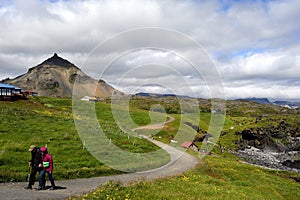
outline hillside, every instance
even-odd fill
[[[7,79],[2,82],[14,85],[19,87],[25,90],[29,90],[37,92],[39,96],[60,97],[71,97],[73,90],[73,85],[77,77],[77,87],[79,96],[84,96],[109,97],[115,92],[119,94],[123,94],[119,91],[118,91],[111,86],[105,83],[105,81],[101,80],[98,81],[88,76],[72,63],[67,60],[60,57],[56,53],[51,57],[36,66],[29,69],[28,72],[13,79]],[[95,86],[97,87],[95,92]]]
[[[267,136],[272,136],[277,141],[285,145],[288,141],[279,135],[291,137],[299,136],[299,111],[270,104],[260,104],[244,101],[227,101],[227,114],[223,130],[219,139],[219,144],[225,147],[225,152],[221,152],[218,144],[212,151],[212,156],[206,156],[196,168],[181,175],[149,182],[145,181],[138,183],[133,182],[126,187],[118,183],[110,182],[86,195],[78,199],[105,199],[109,197],[117,199],[146,199],[171,199],[297,199],[299,195],[299,174],[285,171],[276,171],[260,168],[244,163],[244,159],[231,154],[242,144],[259,147],[262,141],[258,131],[268,132]],[[33,144],[41,146],[46,144],[51,152],[55,161],[55,178],[57,185],[68,188],[52,191],[36,191],[18,190],[19,193],[26,192],[37,195],[48,193],[52,195],[69,192],[72,187],[59,180],[92,177],[117,174],[121,172],[108,167],[96,160],[83,145],[75,126],[72,114],[72,99],[66,98],[31,97],[26,101],[0,101],[0,113],[1,117],[0,128],[0,182],[14,182],[9,185],[17,185],[16,181],[25,181],[28,173],[28,145]],[[181,130],[196,133],[186,122],[197,125],[194,121],[187,121],[183,114],[179,114],[176,98],[172,97],[143,97],[133,96],[130,102],[131,119],[126,119],[124,126],[132,119],[139,126],[146,125],[159,117],[150,117],[148,110],[153,105],[159,103],[164,106],[168,105],[165,110],[176,119],[171,122],[160,131],[154,135],[154,139],[164,141],[168,144],[176,146],[176,144],[170,144],[170,139],[176,135],[181,122],[186,123]],[[164,161],[165,156],[159,151],[157,147],[142,139],[134,137],[130,137],[120,129],[113,116],[110,102],[95,102],[95,108],[97,117],[107,137],[111,138],[112,143],[125,150],[136,153],[159,152]],[[206,132],[212,115],[209,110],[210,100],[199,99],[200,117],[199,129]],[[247,132],[258,138],[253,141],[249,140],[245,141]],[[140,134],[151,135],[152,130],[139,130]],[[118,108],[121,116],[126,109],[121,104]],[[190,149],[186,151],[193,155],[198,156],[197,152]],[[85,184],[89,184],[92,179],[85,179]],[[156,113],[161,119],[165,119],[164,115]],[[23,188],[24,183],[15,187]],[[81,102],[84,106],[90,103]],[[203,143],[197,142],[199,146]],[[150,167],[155,167],[155,163]],[[74,180],[77,184],[79,180]]]
[[[48,148],[51,152],[55,161],[55,180],[64,179],[84,178],[94,176],[117,174],[121,173],[119,170],[105,165],[92,156],[86,148],[83,148],[83,144],[75,126],[72,111],[72,99],[68,98],[36,97],[31,97],[27,100],[13,101],[0,101],[0,133],[1,137],[0,144],[0,182],[17,181],[25,181],[27,176],[28,168],[28,160],[31,156],[28,152],[28,145],[34,144],[40,147],[47,144]],[[143,139],[135,137],[129,137],[121,130],[117,126],[111,113],[110,103],[99,102],[95,103],[96,114],[106,136],[110,138],[113,144],[126,151],[138,153],[145,153],[158,150],[157,146]],[[139,170],[155,168],[168,162],[169,158],[165,152],[157,151],[157,155],[151,160],[138,166]],[[135,110],[136,117],[132,118],[145,122],[149,121],[148,112],[141,110]],[[84,105],[90,105],[86,102],[80,102]]]

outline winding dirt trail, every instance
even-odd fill
[[[142,126],[132,129],[132,131],[141,130],[146,130],[144,129],[152,130],[161,129],[163,128],[165,124],[169,123],[175,120],[175,118],[171,116],[168,116],[169,120],[166,121],[162,123],[150,125]]]
[[[58,189],[53,191],[47,190],[40,191],[34,190],[25,190],[26,182],[4,183],[0,183],[0,200],[19,200],[24,199],[28,200],[39,199],[65,199],[71,196],[79,195],[93,190],[109,181],[119,181],[124,184],[134,182],[132,181],[147,180],[152,180],[164,177],[174,176],[180,174],[185,171],[195,167],[198,162],[198,159],[182,151],[163,143],[149,138],[145,136],[143,136],[147,139],[160,147],[166,151],[170,156],[170,162],[163,166],[156,169],[140,172],[130,174],[126,174],[111,176],[80,179],[60,181],[55,181],[56,185]],[[163,125],[171,120],[172,122],[175,118],[171,118],[162,124]],[[146,129],[150,128],[146,126],[144,127],[139,127],[139,129]]]

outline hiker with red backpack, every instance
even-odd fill
[[[42,155],[42,169],[39,176],[39,185],[38,190],[41,190],[46,189],[45,186],[46,183],[45,178],[46,173],[47,173],[49,180],[51,184],[50,190],[54,190],[55,189],[55,185],[54,180],[52,175],[53,169],[53,160],[51,156],[48,152],[46,147],[42,147],[40,148]]]

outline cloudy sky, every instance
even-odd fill
[[[127,93],[141,92],[172,93],[209,98],[212,92],[212,82],[221,82],[226,99],[250,97],[267,97],[271,99],[300,99],[300,0],[294,0],[180,0],[128,0],[124,1],[108,0],[82,0],[78,1],[36,0],[0,0],[0,79],[13,78],[21,74],[26,73],[29,68],[52,56],[54,52],[74,63],[89,75],[95,78],[101,78],[117,88]]]

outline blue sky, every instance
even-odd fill
[[[157,27],[174,30],[189,37],[198,43],[205,50],[217,69],[222,79],[227,98],[260,97],[266,97],[274,99],[300,99],[300,34],[300,0],[276,0],[272,1],[256,0],[237,1],[233,0],[204,0],[198,1],[146,0],[142,1],[134,0],[123,1],[105,0],[98,1],[94,0],[69,1],[43,0],[1,0],[0,5],[0,79],[16,77],[51,56],[55,52],[79,66],[89,75],[98,78],[97,70],[90,66],[83,66],[84,61],[89,57],[91,50],[108,38],[123,31],[145,27]],[[184,71],[184,76],[193,77],[193,71],[175,56],[157,51],[142,51],[125,56],[117,62],[123,70],[115,66],[117,75],[125,78],[117,84],[112,68],[110,75],[105,77],[107,81],[127,93],[134,91],[157,92],[170,91],[166,87],[142,87],[142,83],[149,79],[140,74],[134,74],[135,78],[123,76],[117,72],[123,71],[127,73],[131,70],[128,63],[139,65],[154,60],[157,64],[162,63],[179,71]],[[210,97],[203,80],[189,78],[191,87],[199,96]],[[176,85],[176,79],[166,75],[162,70],[156,70],[156,78],[163,83]],[[133,39],[129,41],[122,41],[116,45],[135,45],[138,41]],[[193,49],[182,45],[182,48],[193,57]],[[178,91],[189,91],[184,88],[177,84]],[[121,53],[117,51],[109,52],[112,56]],[[100,67],[102,60],[102,55],[98,55]]]

